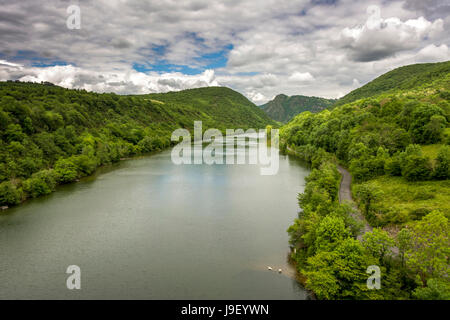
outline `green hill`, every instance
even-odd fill
[[[289,96],[283,95],[285,94],[281,94],[276,96],[273,100],[265,104],[260,106],[269,117],[277,121],[286,122],[292,119],[296,115],[305,111],[318,112],[332,105],[336,100],[316,97],[311,97],[299,95]]]
[[[62,88],[48,83],[39,84],[7,81],[0,84],[0,205],[14,205],[27,198],[51,193],[57,184],[72,182],[95,171],[98,166],[115,162],[125,157],[160,150],[171,145],[170,137],[173,130],[181,127],[192,130],[194,121],[203,120],[203,129],[216,128],[223,130],[227,128],[264,128],[269,124],[276,124],[264,112],[239,93],[225,87],[214,87],[159,94],[122,96],[108,93],[102,94]]]
[[[197,119],[203,121],[205,126],[221,129],[232,128],[263,128],[268,124],[274,124],[274,122],[261,110],[241,94],[231,89],[224,87],[207,87],[167,93],[150,94],[145,96],[152,100],[164,103],[164,108],[169,107],[169,111],[173,108],[181,112],[195,111],[201,118]]]
[[[347,97],[359,97],[355,101],[315,114],[303,113],[281,128],[281,136],[291,147],[303,149],[308,146],[325,151],[336,156],[340,162],[348,166],[356,184],[371,181],[378,187],[384,182],[392,184],[413,190],[419,181],[429,181],[446,180],[450,178],[450,172],[447,166],[450,161],[447,147],[450,143],[450,62],[443,63],[415,65],[400,68],[383,75],[367,85],[350,93]],[[415,218],[419,211],[423,213],[438,209],[450,217],[450,196],[444,188],[438,187],[448,197],[447,201],[435,201],[436,197],[431,195],[428,200],[417,198],[416,202],[408,198],[406,190],[403,199],[398,198],[401,194],[400,190],[396,193],[387,193],[367,219],[375,226],[404,223]],[[389,83],[388,79],[396,79],[397,86],[386,91],[380,91],[383,84]],[[433,185],[437,186],[437,182],[428,182],[429,186]],[[393,177],[403,177],[397,180],[392,181]],[[412,70],[418,71],[413,77]]]
[[[303,112],[280,129],[281,148],[299,155],[311,164],[312,172],[308,177],[304,193],[298,196],[299,205],[302,209],[288,230],[293,251],[291,257],[306,280],[306,287],[314,292],[319,299],[450,299],[449,271],[450,193],[450,63],[441,63],[408,66],[391,71],[363,87],[352,92],[338,102],[342,105],[316,113]],[[357,221],[351,205],[341,202],[339,198],[341,175],[338,170],[339,165],[347,167],[352,175],[351,192],[360,212],[373,229],[362,228]],[[379,290],[367,290],[365,286],[359,286],[367,279],[366,275],[368,265],[378,265],[383,271],[383,284]]]
[[[450,72],[450,61],[447,62],[409,65],[398,68],[384,74],[365,85],[351,92],[338,100],[335,104],[335,106],[341,105],[365,98],[372,97],[382,94],[392,93],[396,91],[401,91],[405,93],[411,90],[416,89],[423,90],[427,88],[438,89],[444,89],[450,86],[449,74]]]

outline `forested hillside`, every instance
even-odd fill
[[[270,101],[264,105],[260,106],[266,113],[271,118],[277,121],[284,122],[291,120],[294,116],[305,111],[319,112],[325,109],[333,104],[337,100],[315,97],[311,97],[299,95],[289,96],[283,94],[275,96],[274,100]]]
[[[406,94],[410,90],[418,87],[434,89],[445,88],[445,82],[442,82],[442,78],[446,77],[450,71],[450,62],[443,62],[441,63],[417,64],[405,66],[398,68],[386,73],[365,85],[349,93],[337,101],[335,105],[341,105],[361,99],[367,98],[378,95],[401,90]]]
[[[355,299],[399,299],[403,298],[434,299],[450,299],[449,268],[450,245],[449,241],[450,195],[450,62],[404,67],[380,77],[371,84],[346,95],[347,99],[355,101],[315,114],[308,112],[300,114],[282,128],[283,149],[293,150],[311,163],[313,170],[307,181],[305,193],[299,196],[299,205],[303,209],[289,230],[292,246],[297,249],[293,255],[300,271],[307,277],[307,286],[323,299],[350,298]],[[365,234],[361,242],[355,239],[361,230],[358,222],[351,218],[352,207],[339,203],[338,194],[340,175],[335,166],[339,163],[348,168],[353,176],[352,192],[360,210],[374,230]],[[381,266],[383,286],[381,290],[368,290],[365,285],[366,269],[370,265]]]
[[[24,199],[52,193],[57,184],[68,183],[90,174],[99,166],[116,162],[125,157],[160,150],[169,146],[172,131],[180,127],[192,129],[194,120],[203,120],[203,130],[209,127],[222,129],[229,128],[261,128],[274,123],[257,107],[240,94],[228,88],[215,87],[189,90],[164,94],[133,96],[122,96],[114,94],[101,94],[77,90],[65,89],[48,83],[42,84],[14,82],[0,82],[0,206],[9,206],[20,203]]]

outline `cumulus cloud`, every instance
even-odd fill
[[[433,44],[431,44],[424,48],[419,51],[416,57],[418,61],[424,62],[428,62],[443,61],[448,60],[450,57],[450,51],[448,46],[444,44],[437,46]]]
[[[288,78],[290,81],[302,83],[314,81],[314,77],[308,72],[303,73],[299,72],[295,72]]]
[[[101,92],[110,91],[126,94],[171,91],[201,86],[222,85],[238,90],[259,105],[279,93],[312,95],[335,98],[395,67],[411,63],[449,60],[450,38],[445,30],[450,22],[447,0],[418,1],[414,0],[385,1],[323,0],[234,0],[224,1],[190,0],[183,1],[169,0],[85,0],[81,1],[51,0],[44,3],[31,0],[0,0],[0,79],[19,79],[33,81],[49,81],[71,88],[82,88]],[[77,3],[81,9],[81,30],[70,30],[66,28],[67,6]],[[368,5],[374,5],[381,10],[376,12],[372,6],[367,14]]]
[[[214,70],[205,70],[202,74],[189,76],[179,73],[166,73],[162,74],[156,73],[142,73],[131,69],[126,72],[100,72],[84,69],[70,65],[39,68],[25,68],[19,65],[0,60],[0,80],[15,80],[35,82],[47,81],[63,87],[70,88],[85,89],[89,91],[102,92],[113,92],[127,94],[141,94],[145,93],[174,91],[193,88],[219,85],[215,78]]]
[[[438,19],[433,22],[428,21],[423,17],[402,21],[398,18],[394,17],[383,19],[381,13],[379,6],[370,6],[367,10],[369,16],[364,25],[352,28],[348,28],[343,29],[340,35],[340,41],[343,47],[349,49],[350,56],[354,61],[365,62],[380,60],[393,55],[398,52],[418,47],[424,39],[435,36],[443,31],[443,19]]]
[[[264,95],[258,92],[254,91],[250,91],[245,93],[247,97],[255,103],[258,104],[262,104],[268,100]]]

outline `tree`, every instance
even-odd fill
[[[2,206],[15,205],[21,202],[21,190],[18,190],[15,185],[8,181],[0,183],[0,205]]]
[[[317,251],[331,251],[343,240],[350,237],[350,233],[343,220],[343,219],[335,215],[328,215],[322,219],[317,229],[316,234],[316,239],[315,244]]]
[[[426,287],[420,287],[415,290],[413,294],[414,297],[421,300],[450,300],[450,284],[447,279],[441,280],[443,279],[428,279]]]
[[[421,155],[409,155],[404,158],[404,161],[401,166],[402,168],[402,175],[406,180],[411,181],[420,181],[429,179],[431,175],[432,171],[432,166],[430,161],[428,157],[425,157]]]
[[[394,156],[392,157],[387,159],[385,163],[384,169],[386,173],[392,176],[401,176],[401,162],[400,157],[396,156]]]
[[[406,251],[410,249],[412,244],[411,242],[412,238],[410,230],[406,228],[401,229],[397,234],[397,245],[401,259],[401,263],[403,267],[404,266],[405,256]]]
[[[375,222],[376,217],[370,213],[374,202],[382,196],[383,192],[377,187],[369,183],[363,183],[356,186],[355,189],[355,193],[364,207],[364,213],[369,222]]]
[[[434,178],[439,179],[445,180],[450,178],[450,146],[445,145],[440,148],[438,155],[436,159],[436,165],[434,171],[434,175],[433,173]]]
[[[6,141],[10,142],[12,141],[16,141],[21,142],[24,138],[26,136],[22,131],[22,129],[20,125],[18,124],[10,124],[5,131],[4,134],[6,138]]]
[[[374,228],[372,232],[365,233],[362,240],[362,243],[366,250],[375,257],[379,258],[382,263],[387,255],[390,251],[392,247],[394,247],[395,243],[393,239],[389,236],[387,232],[383,230],[378,228]]]
[[[432,278],[448,276],[450,272],[448,261],[450,255],[449,234],[450,229],[449,222],[445,215],[438,211],[433,211],[427,215],[421,220],[411,225],[411,246],[406,252],[405,257],[407,266],[417,273],[423,286],[426,286],[428,279]]]
[[[302,272],[307,278],[306,287],[314,292],[319,299],[367,299],[371,294],[366,286],[366,281],[368,277],[366,270],[369,265],[378,265],[377,259],[366,254],[361,244],[358,240],[351,238],[347,238],[341,242],[334,251],[320,251],[314,256],[307,259],[307,267]]]
[[[22,182],[23,188],[26,193],[30,196],[34,198],[38,197],[42,195],[46,195],[49,194],[55,190],[57,175],[53,170],[42,170],[32,175],[32,177]]]
[[[61,159],[56,162],[55,167],[55,172],[57,173],[59,182],[62,183],[68,183],[73,181],[77,178],[78,174],[77,171],[77,167],[74,163],[67,159]]]
[[[447,121],[445,117],[441,115],[433,115],[427,125],[425,125],[424,131],[423,135],[424,134],[426,138],[428,143],[436,143],[441,141],[442,139],[442,135],[447,124]]]
[[[415,142],[423,144],[431,144],[440,141],[441,135],[445,127],[446,121],[444,111],[439,107],[435,105],[421,105],[414,110],[412,114],[412,122],[410,128],[411,133]]]

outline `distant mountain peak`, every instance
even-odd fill
[[[265,104],[260,106],[266,113],[270,117],[275,120],[282,122],[287,122],[299,113],[307,111],[314,112],[319,112],[324,109],[332,105],[336,101],[333,99],[328,99],[317,97],[311,97],[300,95],[287,96],[286,94],[278,94],[274,99]]]

